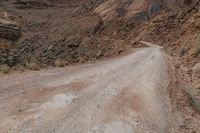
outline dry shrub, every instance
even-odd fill
[[[60,67],[64,67],[65,65],[65,60],[63,59],[57,59],[54,63],[55,66]]]
[[[4,65],[0,65],[0,72],[5,73],[3,74],[8,74],[11,70],[11,68],[6,64],[2,64]]]
[[[26,65],[27,69],[32,70],[40,70],[40,68],[39,64],[35,63],[31,62],[33,63],[29,63]]]

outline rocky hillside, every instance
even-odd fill
[[[194,133],[199,131],[199,116],[194,110],[190,108],[191,106],[200,112],[200,60],[200,0],[0,0],[0,64],[6,64],[15,69],[27,67],[27,64],[35,63],[41,67],[47,67],[55,64],[55,61],[62,61],[63,65],[68,64],[93,62],[97,60],[124,54],[133,48],[143,46],[140,42],[141,40],[150,42],[164,46],[169,56],[171,56],[170,61],[175,65],[174,73],[178,80],[173,79],[172,87],[170,94],[172,100],[175,104],[177,108],[183,112],[185,120],[180,128],[180,132],[187,133]],[[187,91],[181,91],[183,89]]]
[[[198,14],[199,10],[197,4],[198,0],[106,0],[108,1],[100,0],[56,0],[2,0],[0,3],[0,11],[3,17],[1,17],[0,26],[1,30],[0,35],[1,40],[0,61],[1,64],[7,64],[11,66],[24,66],[28,63],[35,62],[43,66],[53,65],[55,60],[60,59],[64,59],[68,65],[69,64],[78,62],[81,63],[95,61],[96,59],[115,56],[124,52],[131,48],[141,46],[136,42],[139,40],[144,40],[153,42],[167,46],[167,48],[172,54],[179,53],[181,48],[185,47],[181,41],[184,41],[186,35],[190,34],[193,42],[198,34],[198,20]],[[187,48],[191,48],[193,46],[185,44]],[[190,58],[187,53],[186,59]],[[195,27],[192,27],[194,23]]]

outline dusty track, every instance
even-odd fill
[[[13,74],[0,77],[0,132],[23,133],[31,132],[44,133],[130,133],[162,133],[175,132],[172,127],[173,123],[171,116],[170,102],[166,91],[169,83],[168,66],[167,60],[164,53],[161,48],[153,47],[139,49],[128,55],[114,59],[93,64],[78,66],[68,67],[61,69],[55,69],[43,70],[36,72],[27,72],[20,74]]]

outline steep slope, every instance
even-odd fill
[[[163,10],[170,9],[193,7],[197,0],[191,1],[185,0],[173,1],[165,0],[122,0],[109,0],[104,2],[103,0],[93,0],[69,1],[61,0],[57,1],[51,0],[12,0],[10,1],[1,1],[1,12],[8,12],[15,21],[19,22],[23,30],[23,35],[19,40],[12,43],[14,45],[7,49],[0,52],[1,56],[0,63],[5,63],[11,66],[21,65],[23,66],[30,62],[36,62],[43,66],[52,65],[56,59],[61,58],[66,60],[66,64],[87,62],[93,61],[100,58],[113,56],[121,53],[132,47],[139,45],[134,42],[138,40],[137,38],[131,38],[131,36],[135,36],[137,31],[142,31],[138,29],[144,22],[148,21],[157,15]],[[163,25],[164,29],[163,33],[167,32],[167,25]],[[165,21],[169,26],[173,26],[172,22]],[[159,34],[159,41],[162,41],[166,37],[162,38]],[[172,11],[176,15],[179,11]],[[165,12],[166,16],[171,12]]]

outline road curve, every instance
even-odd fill
[[[64,68],[56,68],[34,72],[32,71],[12,74],[0,77],[0,133],[10,132],[11,133],[166,133],[170,132],[172,121],[170,115],[170,104],[166,89],[169,84],[168,63],[164,52],[158,47],[136,49],[133,53],[120,57],[103,61],[97,63],[78,66],[71,66]]]

